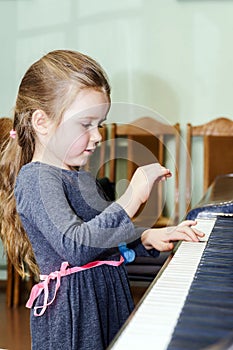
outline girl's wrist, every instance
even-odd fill
[[[150,231],[152,230],[148,229],[144,231],[141,236],[141,241],[143,245],[145,248],[146,249],[148,250],[153,248],[153,247],[150,243],[150,238],[149,240],[150,235]]]
[[[125,193],[116,201],[118,204],[122,206],[122,207],[126,212],[130,218],[134,217],[134,216],[141,205],[141,202],[136,198],[133,195],[132,191],[128,191],[128,188]]]

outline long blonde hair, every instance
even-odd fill
[[[16,211],[16,204],[14,194],[14,189],[16,178],[21,167],[32,160],[35,147],[35,135],[31,120],[33,112],[38,109],[42,110],[53,120],[58,123],[61,119],[64,112],[72,103],[80,89],[87,88],[92,88],[103,91],[108,97],[110,102],[110,87],[106,76],[103,70],[97,62],[89,57],[76,51],[62,50],[57,50],[49,53],[33,64],[26,72],[20,84],[14,112],[13,128],[16,132],[16,139],[10,138],[6,146],[0,156],[0,233],[4,246],[9,258],[21,276],[25,277],[26,273],[25,268],[25,263],[33,274],[38,276],[39,269],[36,263],[32,247],[26,233],[23,228],[19,217]]]

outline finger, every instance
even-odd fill
[[[196,242],[199,241],[198,236],[192,228],[188,226],[181,226],[183,227],[178,229],[180,230],[192,240],[192,241]]]
[[[170,251],[174,248],[174,244],[171,242],[165,242],[162,241],[158,242],[154,248],[162,252],[169,251]]]
[[[159,178],[158,181],[165,181],[166,180],[166,176],[163,176]]]
[[[171,234],[170,233],[169,241],[191,241],[189,242],[193,241],[192,237],[186,233],[182,231],[178,231],[178,230],[176,231]],[[197,241],[198,241],[198,239],[194,240]]]
[[[176,229],[169,233],[168,234],[169,241],[170,240],[176,241],[181,240],[198,242],[199,240],[195,233],[190,227],[186,226],[180,227],[178,226]]]
[[[200,237],[204,237],[205,235],[205,233],[193,227],[192,226],[192,230],[196,233],[195,234]]]
[[[158,181],[165,181],[166,179],[171,177],[172,175],[172,173],[167,169],[166,168],[166,172],[161,175],[158,179]]]
[[[172,175],[171,171],[168,169],[167,168],[167,172],[166,177],[171,177]]]
[[[197,221],[193,220],[185,220],[181,222],[178,226],[195,226],[197,223]]]
[[[188,226],[193,230],[196,235],[200,237],[204,237],[205,235],[205,233],[199,230],[194,227],[193,226],[197,225],[197,221],[193,220],[186,220],[182,222],[177,226],[181,227]]]

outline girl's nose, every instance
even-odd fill
[[[102,137],[99,130],[98,125],[97,127],[93,127],[91,130],[91,138],[90,136],[91,141],[95,143],[99,143],[102,139]]]

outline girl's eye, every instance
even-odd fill
[[[89,123],[82,123],[82,126],[87,129],[97,127],[100,129],[103,128],[103,124],[93,125],[95,124]]]
[[[88,128],[89,128],[93,125],[90,123],[82,123],[82,126],[87,129]]]

